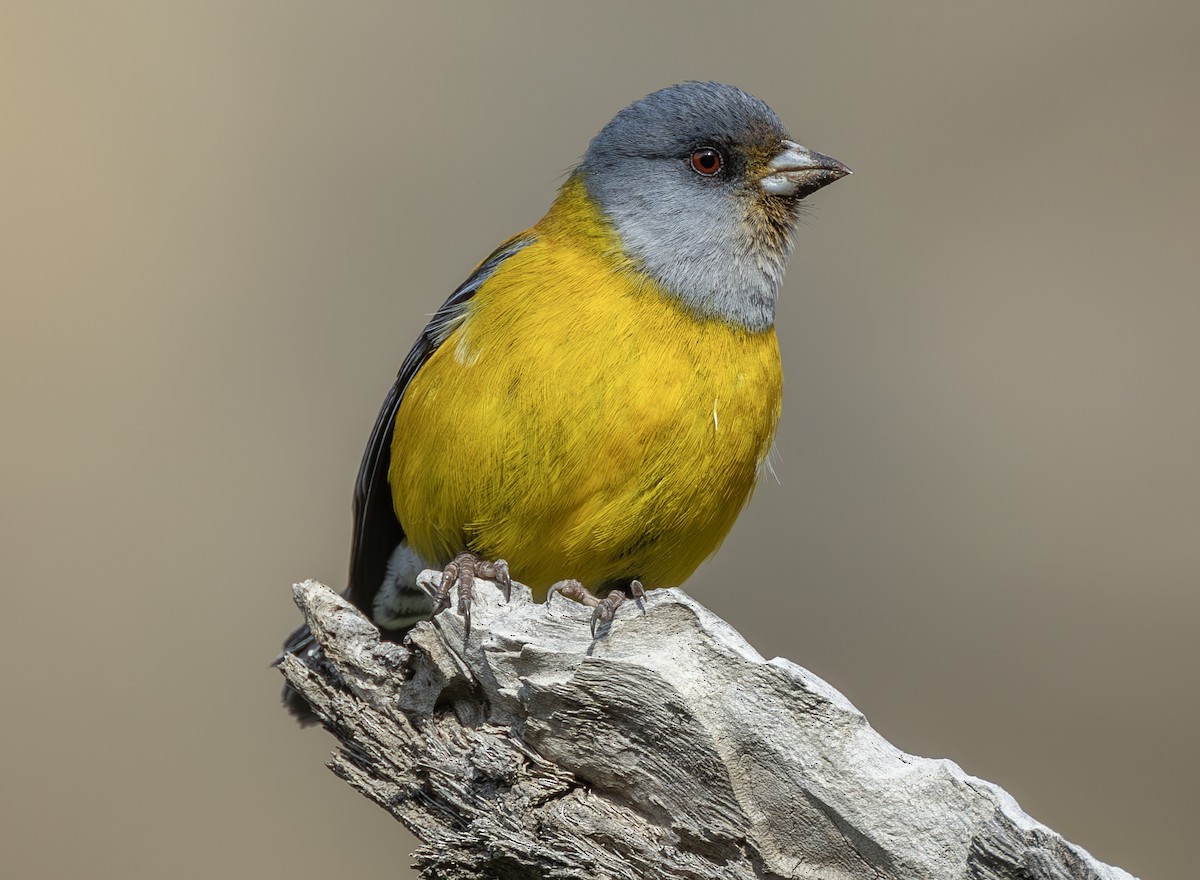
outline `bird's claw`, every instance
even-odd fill
[[[491,561],[485,560],[469,552],[462,552],[443,569],[442,576],[435,594],[432,616],[436,616],[450,606],[450,594],[454,586],[458,587],[458,612],[464,619],[465,629],[469,634],[471,618],[470,612],[474,597],[474,584],[476,577],[492,580],[501,588],[506,602],[510,600],[512,584],[507,562],[503,559]]]
[[[555,594],[561,594],[593,609],[590,621],[591,636],[595,639],[597,627],[614,619],[616,612],[630,596],[639,602],[645,598],[645,589],[641,582],[635,579],[628,585],[629,595],[622,589],[614,589],[602,598],[598,598],[577,580],[571,579],[558,582],[551,586],[547,594],[547,604]]]

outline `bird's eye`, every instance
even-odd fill
[[[722,156],[716,149],[709,147],[702,147],[697,149],[691,154],[690,161],[692,169],[703,176],[714,176],[722,167]]]

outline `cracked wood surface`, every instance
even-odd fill
[[[1129,873],[1103,864],[1026,815],[1006,793],[951,763],[908,755],[885,742],[840,692],[789,660],[761,658],[730,626],[677,589],[653,591],[644,602],[645,615],[628,602],[593,641],[587,628],[590,611],[564,599],[540,605],[517,583],[508,604],[490,582],[478,581],[470,631],[452,610],[416,627],[404,645],[381,642],[373,625],[325,585],[310,581],[294,586],[295,597],[326,659],[310,668],[289,655],[280,668],[341,744],[329,767],[405,824],[422,842],[413,859],[425,878],[589,878],[723,878],[821,878],[920,878],[990,880],[1129,880]],[[421,575],[428,590],[437,574]]]

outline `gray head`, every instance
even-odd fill
[[[614,225],[629,256],[666,289],[699,314],[726,319],[756,332],[772,326],[776,295],[784,273],[801,199],[851,171],[845,165],[793,143],[776,114],[762,101],[734,87],[716,83],[687,82],[655,92],[625,108],[593,139],[578,169],[590,194]]]

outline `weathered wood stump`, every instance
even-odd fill
[[[491,583],[478,581],[470,630],[452,610],[418,626],[404,645],[381,642],[374,627],[340,596],[313,580],[294,586],[295,597],[326,657],[312,668],[289,656],[280,668],[342,745],[329,764],[334,772],[394,815],[423,842],[413,858],[427,878],[665,878],[761,880],[765,878],[877,878],[1115,880],[1131,875],[1103,864],[1023,813],[1011,797],[991,783],[967,775],[952,762],[911,756],[886,743],[840,692],[786,659],[763,660],[732,628],[679,590],[653,591],[644,602],[645,615],[630,603],[592,640],[587,610],[566,599],[538,605],[519,584],[507,604]]]

